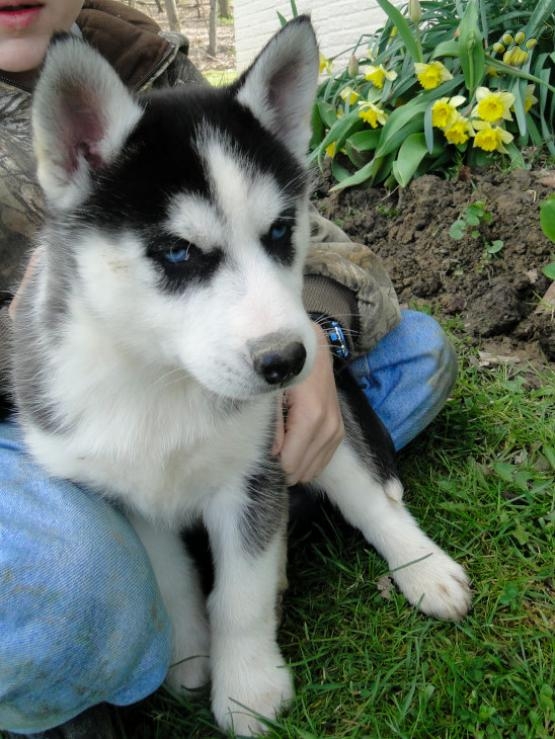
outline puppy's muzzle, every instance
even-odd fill
[[[270,385],[283,385],[298,375],[302,370],[305,364],[307,354],[304,344],[299,341],[290,341],[279,334],[269,335],[248,344],[254,370],[261,377]]]

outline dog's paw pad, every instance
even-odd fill
[[[407,565],[392,574],[400,589],[410,602],[427,615],[446,620],[457,621],[463,618],[469,610],[471,602],[471,592],[468,578],[463,568],[439,548],[434,549],[428,557]]]

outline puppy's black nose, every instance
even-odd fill
[[[253,356],[253,364],[255,371],[271,385],[282,384],[299,374],[303,368],[306,358],[306,350],[303,344],[299,342],[292,342],[277,349],[269,350],[258,353]]]

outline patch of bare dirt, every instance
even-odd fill
[[[548,290],[551,284],[541,269],[554,258],[555,247],[542,233],[539,221],[539,204],[553,189],[548,173],[520,170],[501,172],[493,169],[482,172],[464,172],[464,178],[450,182],[433,175],[426,175],[416,180],[405,190],[388,193],[384,189],[365,188],[329,195],[323,190],[317,194],[319,207],[323,214],[337,221],[352,238],[369,244],[383,259],[395,285],[401,302],[430,306],[438,316],[461,316],[466,334],[495,362],[523,361],[528,358],[545,363],[555,361],[555,302],[550,302]],[[490,223],[481,223],[478,236],[465,235],[460,241],[449,236],[449,227],[464,213],[466,206],[481,200],[491,215]],[[489,254],[486,248],[496,240],[504,242],[502,248],[495,254]]]

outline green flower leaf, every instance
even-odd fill
[[[381,133],[379,130],[365,130],[354,133],[349,137],[348,142],[354,149],[360,152],[372,151],[372,150],[376,149]]]
[[[387,0],[376,0],[387,15],[391,21],[397,28],[400,35],[406,47],[406,49],[415,62],[422,62],[423,58],[421,46],[415,37],[407,21],[398,9]]]
[[[526,115],[524,105],[524,100],[523,96],[526,91],[526,83],[522,80],[516,79],[513,86],[510,91],[512,92],[515,98],[514,105],[513,106],[520,136],[523,137],[527,135]]]
[[[428,153],[425,137],[423,133],[414,133],[407,137],[399,149],[398,155],[392,166],[392,171],[395,178],[399,184],[403,187],[407,186],[424,158]]]
[[[506,64],[492,57],[488,56],[486,58],[488,67],[491,67],[493,70],[509,77],[513,76],[533,82],[539,85],[545,85],[551,92],[555,93],[555,88],[544,80],[532,74]]]
[[[432,59],[448,57],[460,57],[460,43],[456,40],[446,40],[448,41],[441,42],[436,46],[431,55]]]
[[[353,132],[363,127],[364,123],[358,115],[358,111],[355,110],[336,120],[313,155],[322,156],[325,151],[326,147],[332,143],[335,143],[338,150],[341,148],[346,138]]]
[[[548,18],[553,12],[553,0],[540,0],[536,4],[535,8],[527,24],[525,31],[527,37],[535,37],[544,30],[544,27]]]
[[[540,204],[540,221],[541,227],[546,237],[555,243],[555,195],[552,195]]]
[[[336,180],[336,181],[341,182],[351,176],[351,172],[347,168],[334,159],[331,164],[331,169],[333,176]]]
[[[333,126],[337,119],[337,111],[335,106],[330,103],[323,101],[318,101],[316,105],[319,114],[321,119],[329,129]]]
[[[368,180],[372,180],[379,170],[383,159],[375,157],[375,158],[362,167],[349,177],[331,188],[330,192],[336,191],[361,184]]]

